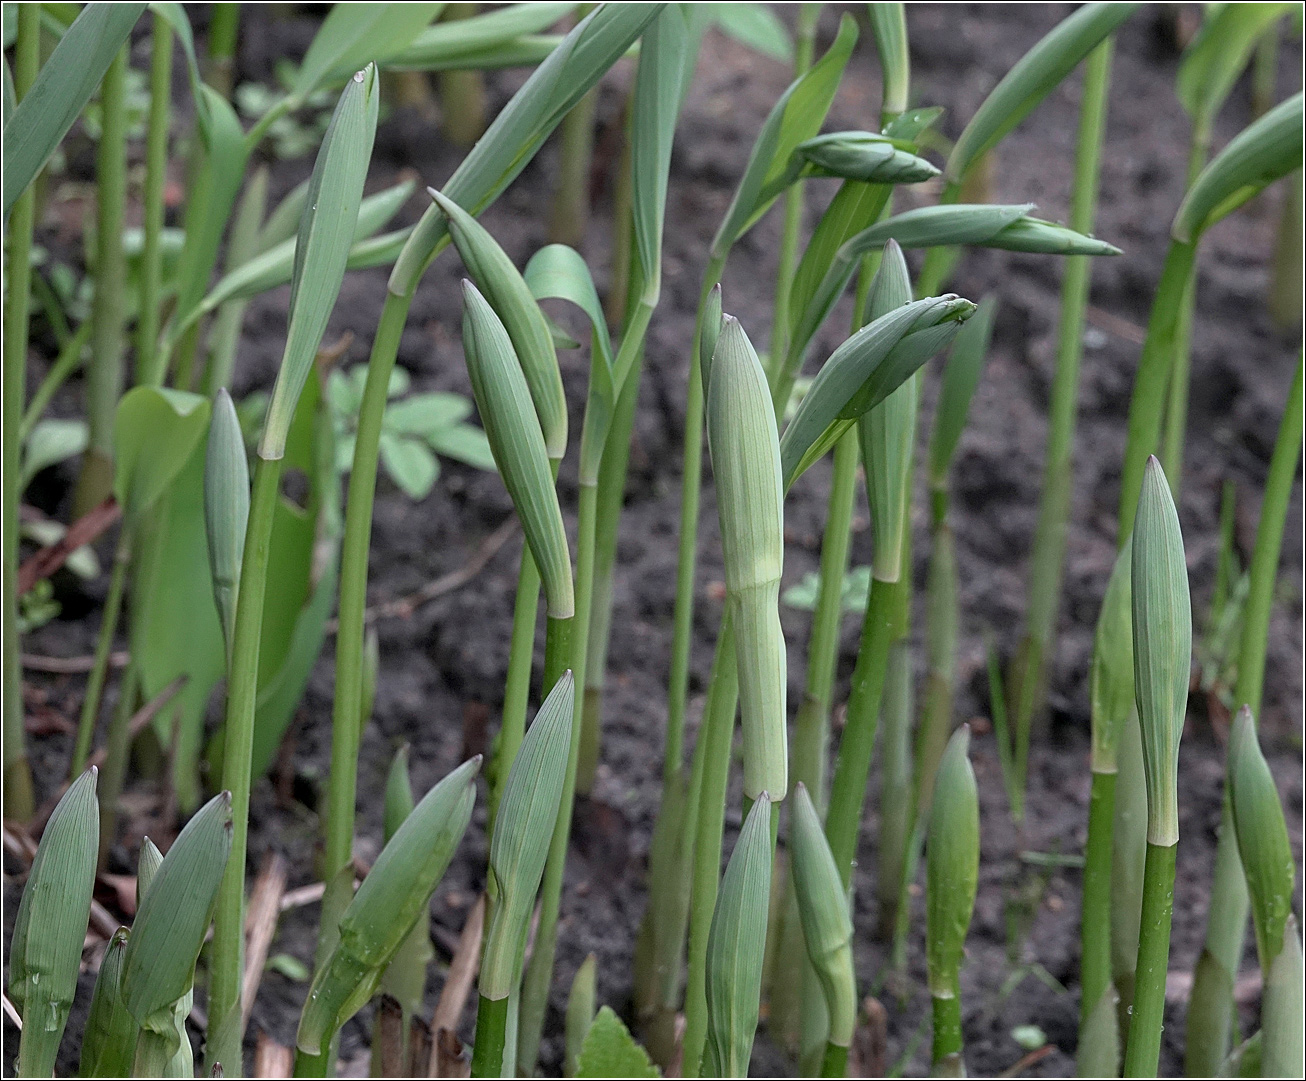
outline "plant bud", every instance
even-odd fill
[[[1285,926],[1290,916],[1295,879],[1295,867],[1282,807],[1274,780],[1258,743],[1254,720],[1249,708],[1244,706],[1236,715],[1228,747],[1228,783],[1238,847],[1251,900],[1260,964],[1267,979],[1283,942]]]
[[[969,728],[964,725],[953,733],[940,761],[935,781],[928,828],[927,857],[927,962],[929,989],[935,998],[956,997],[959,992],[959,971],[976,895],[979,861],[979,814],[976,781],[968,758]]]
[[[547,450],[528,386],[507,332],[495,311],[470,281],[464,280],[464,352],[480,417],[498,469],[511,496],[534,560],[539,568],[551,618],[569,618],[575,613],[570,555]]]
[[[894,239],[905,248],[965,245],[991,247],[1020,252],[1069,255],[1117,255],[1120,249],[1062,226],[1031,217],[1035,203],[1013,205],[967,204],[944,204],[913,209],[890,217],[871,226],[845,243],[849,253],[861,254]]]
[[[471,278],[505,326],[531,393],[549,458],[559,460],[564,455],[567,439],[567,409],[556,351],[549,325],[523,277],[495,239],[471,214],[436,190],[428,188],[428,193],[448,219],[450,234]]]
[[[511,765],[496,817],[489,857],[489,868],[499,891],[487,929],[479,983],[480,996],[497,1001],[509,997],[519,978],[518,969],[562,798],[570,744],[575,694],[573,677],[569,670],[559,679],[542,704]]]
[[[79,1074],[83,1077],[126,1077],[131,1074],[138,1034],[138,1025],[126,1008],[119,993],[123,959],[130,934],[129,929],[120,927],[107,944],[95,985],[81,1044]]]
[[[783,562],[783,496],[780,471],[780,453],[769,386],[757,355],[737,319],[726,317],[715,351],[707,401],[707,429],[716,484],[728,600],[736,640],[744,753],[744,793],[755,800],[764,790],[779,802],[787,791],[786,650],[778,612],[779,588]]]
[[[706,992],[708,1029],[703,1072],[708,1077],[746,1077],[758,1020],[772,873],[772,846],[770,834],[771,800],[765,791],[757,799],[745,821],[723,877],[710,926],[706,960]]]
[[[797,152],[809,165],[810,175],[833,177],[849,180],[885,184],[917,183],[939,175],[939,171],[927,161],[900,147],[892,140],[882,135],[858,131],[823,134],[798,145]]]
[[[857,998],[852,949],[853,931],[847,898],[818,814],[804,785],[800,781],[795,790],[790,819],[790,850],[791,870],[801,924],[808,954],[822,987],[829,1019],[829,1041],[841,1047],[849,1047],[856,1021]]]
[[[1148,807],[1148,843],[1166,848],[1178,841],[1177,775],[1179,745],[1185,716],[1191,669],[1192,637],[1189,589],[1181,531],[1167,479],[1154,455],[1147,463],[1133,532],[1131,566],[1131,599],[1136,703],[1143,741]]]

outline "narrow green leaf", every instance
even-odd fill
[[[1154,846],[1170,847],[1178,841],[1177,775],[1179,746],[1185,718],[1191,670],[1191,607],[1183,542],[1176,510],[1164,472],[1155,457],[1148,459],[1133,532],[1131,563],[1131,594],[1136,705],[1142,734],[1148,804],[1147,841]]]
[[[764,55],[786,64],[793,64],[793,45],[788,31],[767,4],[759,3],[713,3],[704,6],[711,8],[713,20],[722,32]]]
[[[289,310],[289,324],[284,354],[269,407],[258,455],[265,459],[281,459],[295,407],[311,367],[342,282],[355,229],[376,128],[379,100],[376,70],[373,66],[356,73],[345,86],[317,157],[296,244]]]
[[[1251,710],[1244,706],[1236,714],[1228,748],[1228,783],[1239,852],[1247,882],[1262,972],[1268,980],[1279,951],[1283,947],[1285,931],[1291,912],[1295,880],[1295,867],[1282,806],[1272,774],[1260,748]]]
[[[191,818],[165,856],[143,898],[123,960],[122,993],[126,1007],[138,1024],[145,1025],[155,1012],[171,1006],[191,990],[196,961],[207,931],[231,845],[232,816],[230,792],[223,792],[213,798]]]
[[[498,49],[551,27],[578,6],[575,2],[551,3],[517,3],[462,19],[436,22],[419,32],[402,51],[382,61],[386,69],[441,70],[451,63],[466,62],[479,54]]]
[[[96,795],[97,770],[92,766],[69,786],[52,813],[39,843],[17,911],[8,952],[10,997],[19,1008],[25,1021],[19,1054],[19,1070],[23,1077],[50,1077],[76,989],[94,883],[99,841],[99,810]]]
[[[489,869],[499,891],[499,902],[494,906],[486,934],[479,981],[480,996],[497,1001],[509,996],[520,977],[519,964],[562,797],[568,758],[575,694],[574,681],[569,670],[555,683],[528,730],[510,768],[497,814],[490,848]]]
[[[236,604],[250,499],[249,474],[243,436],[232,399],[225,388],[220,388],[213,404],[206,454],[204,481],[204,500],[206,536],[214,595],[229,653],[233,643]]]
[[[1269,26],[1299,6],[1291,3],[1238,3],[1224,4],[1209,12],[1183,54],[1176,83],[1179,99],[1195,122],[1208,128],[1223,105],[1237,79],[1246,68],[1257,42]]]
[[[292,98],[301,102],[332,76],[342,76],[369,63],[383,63],[390,57],[403,51],[446,7],[443,3],[369,4],[337,3],[322,22],[305,56],[291,89]]]
[[[576,1077],[581,1057],[587,1044],[587,1037],[595,1019],[596,977],[597,957],[591,952],[577,969],[569,992],[565,1017],[564,1077]],[[624,1044],[620,1035],[614,1032],[612,1040],[614,1048],[631,1055],[640,1050],[622,1024],[621,1029],[629,1045]],[[600,1076],[633,1076],[625,1071],[624,1063],[609,1062],[601,1064],[607,1067]],[[638,1065],[648,1070],[646,1054]],[[595,1065],[592,1053],[587,1065],[592,1069]]]
[[[1095,47],[1133,14],[1142,5],[1130,3],[1092,3],[1085,5],[1061,22],[1026,53],[989,94],[955,143],[945,170],[946,180],[958,183],[971,164],[1017,126]]]
[[[1091,770],[1096,773],[1117,773],[1117,751],[1122,729],[1133,709],[1135,698],[1131,586],[1132,564],[1132,538],[1119,552],[1109,580],[1096,627],[1090,677],[1091,731]]]
[[[119,992],[123,959],[130,933],[127,928],[119,928],[106,946],[94,990],[82,1037],[79,1071],[80,1077],[126,1077],[131,1073],[138,1033],[138,1025],[127,1010]]]
[[[910,61],[904,3],[875,2],[867,5],[869,17],[880,61],[883,88],[881,108],[882,116],[896,117],[907,109],[910,90]]]
[[[997,310],[996,298],[989,296],[981,300],[972,318],[967,321],[957,335],[944,368],[929,449],[930,482],[936,487],[944,483],[964,430],[971,401],[986,362]]]
[[[763,792],[753,805],[742,828],[721,883],[709,931],[706,960],[707,1038],[703,1068],[705,1077],[747,1077],[758,1019],[772,868],[772,846],[770,837],[771,799]]]
[[[13,112],[3,130],[3,211],[6,221],[15,202],[36,177],[84,107],[146,7],[145,3],[89,3],[61,38],[30,89]]]
[[[730,207],[712,243],[712,257],[722,258],[769,205],[779,191],[763,202],[758,200],[770,183],[786,169],[791,155],[799,144],[816,135],[828,111],[858,35],[855,21],[850,13],[844,13],[836,39],[824,56],[789,86],[770,112],[758,136]]]

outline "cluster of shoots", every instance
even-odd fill
[[[703,263],[693,340],[678,343],[686,390],[680,532],[660,803],[634,968],[634,1036],[601,998],[609,977],[587,958],[566,998],[564,1072],[577,1076],[747,1076],[760,1023],[806,1075],[846,1076],[869,983],[858,943],[873,932],[891,942],[894,968],[923,940],[935,1075],[965,1074],[964,963],[982,861],[979,787],[954,704],[961,592],[948,492],[999,308],[944,290],[964,251],[980,246],[1059,263],[1064,285],[1026,629],[1006,671],[991,657],[992,713],[1001,780],[1017,828],[1054,643],[1071,489],[1078,373],[1093,260],[1123,253],[1093,233],[1114,37],[1140,4],[1085,4],[1013,66],[950,144],[936,131],[942,109],[914,106],[904,5],[870,3],[866,15],[883,80],[878,130],[823,130],[860,36],[858,16],[845,11],[818,56],[819,4],[801,4],[793,37],[763,5],[597,4],[336,4],[284,92],[248,132],[230,101],[238,5],[214,5],[203,64],[181,6],[154,4],[140,256],[127,274],[126,109],[129,45],[147,4],[19,5],[4,101],[4,789],[6,822],[36,839],[6,956],[21,1076],[51,1077],[77,990],[88,923],[105,934],[79,1055],[81,1076],[244,1076],[243,1046],[264,957],[246,943],[250,789],[272,763],[336,612],[329,774],[320,803],[323,889],[318,946],[293,1049],[295,1076],[334,1075],[342,1026],[376,998],[372,1065],[376,1075],[534,1076],[559,987],[555,972],[573,809],[601,761],[616,542],[648,330],[658,310],[671,152],[704,35],[714,23],[793,65],[793,80],[766,117]],[[1137,368],[1120,489],[1119,554],[1103,595],[1089,681],[1091,799],[1084,861],[1079,1071],[1086,1076],[1155,1076],[1161,1061],[1193,620],[1179,506],[1198,246],[1206,230],[1278,179],[1302,169],[1302,95],[1273,103],[1212,158],[1212,122],[1254,51],[1261,72],[1292,4],[1213,5],[1181,65],[1178,95],[1194,124],[1191,166]],[[523,538],[500,723],[490,762],[472,757],[415,799],[402,749],[386,785],[384,846],[358,886],[354,853],[359,750],[385,652],[366,631],[368,556],[378,470],[426,472],[470,409],[429,397],[392,406],[400,341],[424,272],[449,247],[463,269],[461,347],[484,442],[449,453],[498,471]],[[1242,617],[1224,813],[1207,936],[1188,1008],[1188,1072],[1302,1076],[1303,954],[1285,816],[1256,731],[1279,550],[1303,436],[1300,357],[1266,484]],[[38,809],[26,752],[17,636],[24,597],[16,525],[45,406],[81,366],[86,409],[71,536],[84,542],[118,519],[107,598],[63,794]],[[82,328],[54,327],[61,352],[28,406],[25,369],[35,301],[57,323],[30,254],[50,158],[98,89],[94,300]],[[974,196],[1008,133],[1082,68],[1081,115],[1066,225]],[[146,838],[137,857],[135,919],[115,931],[92,919],[94,885],[113,845],[133,742],[167,748],[168,784],[187,823],[164,853]],[[450,141],[472,147],[449,178],[431,178],[416,225],[381,232],[416,191],[412,182],[363,197],[385,85],[421,103],[436,72]],[[787,495],[827,456],[833,460],[804,687],[793,695],[781,610]],[[627,70],[626,125],[606,304],[580,248],[599,81],[619,63]],[[481,800],[488,804],[484,881],[430,1028],[423,1021],[432,901]],[[564,165],[551,242],[520,266],[479,219],[558,129]],[[335,414],[325,333],[347,272],[386,266],[388,283],[350,418]],[[705,435],[726,581],[697,734],[686,756]],[[784,219],[767,346],[731,312],[730,252],[777,203]],[[229,393],[248,299],[288,283],[284,352],[270,396],[238,405]],[[267,170],[250,166],[270,129],[324,95],[338,95],[308,181],[269,211]],[[860,476],[874,546],[842,732],[832,726],[849,547]],[[175,266],[163,270],[174,43],[180,45],[196,117]],[[1233,1045],[1233,995],[1250,910],[1262,978],[1261,1027]],[[570,430],[557,350],[582,347],[557,321],[561,301],[590,337],[580,436]],[[524,84],[487,124],[483,71],[531,67]],[[922,659],[914,658],[915,520],[928,521]],[[99,719],[123,610],[130,653],[107,727]],[[740,830],[725,843],[736,717],[742,736]],[[858,865],[875,867],[875,928],[853,920]],[[838,347],[813,359],[823,328],[851,290],[852,323]],[[881,728],[879,832],[865,829],[868,788]],[[820,219],[804,231],[806,186],[830,187]],[[204,713],[221,687],[223,726],[206,744]],[[308,477],[304,506],[282,494],[287,469]],[[532,672],[540,594],[546,611],[542,674]],[[206,1002],[199,1058],[191,1045],[197,984]],[[927,377],[941,386],[931,427],[921,405]],[[580,484],[557,486],[570,454]],[[904,252],[924,250],[914,279]],[[923,875],[924,921],[912,919]]]

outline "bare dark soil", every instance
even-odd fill
[[[950,287],[974,300],[991,293],[1001,301],[993,347],[957,460],[953,514],[962,576],[958,720],[978,718],[972,752],[982,797],[983,845],[980,888],[963,982],[967,1066],[974,1075],[998,1074],[1023,1056],[1010,1030],[1038,1024],[1054,1048],[1027,1072],[1045,1076],[1072,1074],[1078,1004],[1079,871],[1033,867],[1020,852],[1080,853],[1087,821],[1088,668],[1094,620],[1113,557],[1118,480],[1131,378],[1183,176],[1189,125],[1173,94],[1177,53],[1165,14],[1149,6],[1119,32],[1097,234],[1124,248],[1125,256],[1096,263],[1083,377],[1064,603],[1050,675],[1050,718],[1031,761],[1029,817],[1022,833],[1011,826],[989,725],[982,632],[989,627],[1008,656],[1020,637],[1055,346],[1060,268],[1052,258],[968,252]],[[599,954],[599,998],[629,1016],[633,940],[646,900],[645,862],[657,805],[674,577],[686,356],[704,256],[763,117],[788,80],[785,68],[713,33],[706,39],[673,157],[662,302],[651,329],[622,528],[602,761],[593,797],[580,803],[563,904],[558,969],[544,1052],[546,1067],[558,1067],[566,987],[586,952]],[[1238,486],[1240,550],[1249,555],[1260,495],[1298,341],[1274,329],[1263,304],[1281,193],[1272,193],[1217,227],[1204,244],[1193,346],[1193,391],[1181,512],[1199,627],[1207,609],[1217,555],[1220,485],[1229,478]],[[368,862],[379,848],[382,781],[396,745],[410,742],[414,788],[424,790],[493,734],[502,697],[519,541],[513,539],[472,582],[403,618],[379,622],[382,673],[359,767],[358,856]],[[512,511],[499,479],[447,463],[433,495],[416,505],[383,478],[376,503],[369,596],[394,599],[463,564]],[[941,129],[953,137],[1000,76],[1070,5],[918,5],[909,12],[916,100],[948,107]],[[333,649],[327,644],[294,729],[280,789],[265,778],[254,789],[250,874],[270,847],[290,860],[292,887],[316,880],[317,798],[328,764]],[[1188,974],[1200,949],[1220,805],[1224,747],[1201,696],[1194,697],[1181,757],[1181,838],[1171,967]],[[1262,724],[1299,860],[1302,846],[1302,503],[1294,494],[1282,561],[1283,593],[1273,617]],[[1075,77],[1004,142],[993,170],[993,201],[1037,201],[1045,218],[1066,217],[1079,93]],[[426,274],[399,352],[419,388],[469,391],[459,344],[458,260],[449,252]],[[544,242],[557,153],[550,145],[482,219],[520,264]],[[461,158],[429,122],[401,112],[382,123],[370,185],[379,189],[407,170],[438,186]],[[741,243],[725,277],[726,304],[759,343],[766,339],[780,225],[769,218]],[[879,992],[888,1011],[888,1060],[915,1074],[927,1068],[928,1025],[920,933],[912,939],[909,986]],[[697,722],[720,609],[721,566],[711,483],[704,492],[690,715]],[[437,951],[445,961],[485,874],[482,809],[432,905]],[[584,252],[603,275],[609,263],[612,147],[629,70],[623,65],[602,84],[595,215]],[[240,394],[270,384],[283,345],[286,289],[250,305],[234,388]],[[317,16],[272,21],[269,6],[245,7],[239,77],[266,80],[274,57],[305,49]],[[829,471],[820,466],[799,484],[788,502],[786,586],[817,567]],[[384,270],[350,274],[327,335],[355,334],[345,362],[365,362],[385,290]],[[104,584],[64,595],[64,615],[23,644],[32,653],[69,656],[90,653]],[[864,34],[832,112],[829,129],[875,126],[879,68]],[[250,1029],[291,1045],[305,984],[268,972]],[[873,882],[867,870],[857,875],[857,960],[863,988],[882,986],[885,948],[871,938]],[[29,698],[75,719],[84,677],[28,674]],[[274,949],[311,963],[318,912],[311,906],[286,915]],[[32,737],[39,788],[48,793],[66,767],[70,739],[59,733]],[[809,617],[786,609],[793,694],[802,686]],[[69,470],[42,478],[37,491],[49,511],[67,513]],[[561,355],[578,433],[587,359]],[[1220,145],[1249,119],[1248,91],[1240,84],[1216,133]],[[1178,1069],[1185,1011],[1176,1001],[1166,1031],[1163,1071]],[[274,198],[308,174],[309,158],[273,165]],[[349,1061],[366,1051],[367,1011],[345,1028],[341,1053]],[[792,1070],[762,1034],[753,1063],[759,1075]],[[879,796],[874,783],[867,805],[863,867],[872,868]],[[489,78],[492,108],[499,107],[525,76],[509,72]],[[922,585],[929,554],[925,519],[917,516],[914,575]],[[840,697],[855,656],[856,624],[848,619],[840,659]],[[871,539],[862,502],[852,551],[855,564],[868,562]],[[1008,935],[1016,896],[1033,897],[1026,933]],[[1038,964],[1059,984],[1054,989],[1029,974],[999,997],[1019,965]],[[818,357],[836,345],[848,316],[841,308],[820,339]],[[141,781],[130,806],[151,811],[159,796]],[[563,469],[563,499],[574,506],[574,466]],[[1284,56],[1284,93],[1301,56]],[[833,190],[809,184],[813,209]],[[415,197],[402,219],[416,220],[424,201]],[[832,33],[836,12],[826,11],[822,41]],[[933,372],[923,417],[932,416]],[[727,833],[740,824],[734,799]],[[444,977],[432,971],[431,1002]],[[47,245],[68,243],[47,229]]]

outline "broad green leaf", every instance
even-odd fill
[[[1172,238],[1182,243],[1194,242],[1205,230],[1252,197],[1269,184],[1302,165],[1303,96],[1300,92],[1269,111],[1240,132],[1200,173],[1177,212],[1171,231]]]
[[[493,472],[496,468],[491,449],[487,438],[481,429],[467,424],[457,424],[441,430],[426,437],[432,449],[442,456],[455,459],[473,467]]]
[[[376,128],[379,100],[376,69],[371,66],[351,77],[342,94],[316,160],[295,249],[286,344],[259,448],[260,458],[281,458],[297,401],[305,383],[343,280],[360,206]]]
[[[381,63],[405,49],[445,8],[445,3],[337,3],[321,24],[306,54],[291,89],[292,98],[301,102],[331,76],[343,76],[371,62]]]
[[[577,7],[575,2],[554,3],[543,2],[515,4],[467,18],[434,23],[417,34],[403,50],[381,61],[386,68],[429,70],[442,69],[451,63],[466,62],[469,57],[500,49],[549,28]]]
[[[722,258],[770,204],[759,205],[759,196],[784,170],[794,149],[801,143],[817,134],[832,102],[841,77],[857,39],[856,23],[851,14],[844,13],[837,37],[827,52],[809,71],[793,82],[773,107],[758,136],[730,207],[713,241],[712,252],[714,258]]]
[[[380,457],[388,475],[409,498],[415,501],[421,501],[429,495],[439,474],[439,466],[435,456],[425,442],[418,439],[384,431],[380,434],[379,447]]]
[[[57,44],[32,85],[3,129],[3,211],[6,221],[14,203],[30,185],[85,106],[147,5],[143,3],[89,3]]]
[[[1061,22],[1026,53],[989,94],[956,141],[947,163],[944,175],[949,182],[959,182],[971,164],[1012,130],[1101,42],[1133,14],[1141,5],[1133,3],[1091,3],[1083,6]]]
[[[132,389],[120,400],[115,414],[114,447],[115,470],[114,493],[128,520],[134,522],[155,503],[185,466],[207,433],[211,405],[204,397],[184,391],[143,386]]]
[[[655,1078],[662,1075],[644,1049],[634,1039],[624,1024],[612,1009],[606,1005],[601,1007],[590,1025],[581,1048],[575,1076],[582,1078]]]
[[[169,1007],[192,989],[195,965],[210,921],[231,846],[232,816],[230,792],[223,792],[213,798],[191,818],[165,856],[143,898],[123,960],[121,988],[126,1008],[142,1026],[156,1011]]]
[[[662,4],[616,5],[604,4],[591,11],[556,47],[506,105],[442,189],[442,193],[475,216],[488,206],[527,165],[558,123],[623,54],[661,10]],[[397,296],[411,296],[426,267],[442,249],[448,234],[444,212],[433,206],[423,216],[396,262],[389,281],[389,290]]]
[[[793,62],[793,45],[787,30],[768,5],[760,3],[714,3],[709,5],[714,20],[722,32],[764,55],[788,64]]]
[[[408,435],[431,436],[467,418],[472,412],[471,402],[460,394],[433,392],[415,395],[394,403],[385,410],[385,427],[393,432]]]
[[[655,306],[660,295],[662,239],[671,151],[679,109],[684,65],[695,62],[684,17],[679,5],[667,5],[641,38],[641,52],[632,100],[631,141],[631,208],[636,252],[640,261],[644,305]],[[624,378],[624,371],[615,374],[618,386]]]
[[[1227,3],[1206,17],[1184,53],[1180,64],[1176,87],[1181,102],[1196,124],[1208,128],[1224,103],[1235,82],[1246,67],[1257,42],[1270,25],[1301,5],[1291,3]]]
[[[88,439],[88,429],[85,421],[53,418],[47,418],[37,422],[26,439],[23,450],[22,467],[19,487],[21,492],[41,470],[73,457],[85,450]]]

